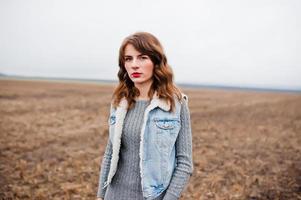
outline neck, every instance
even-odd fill
[[[138,98],[136,99],[144,100],[148,100],[149,98],[148,93],[152,84],[152,81],[149,82],[141,84],[135,84],[135,87],[139,90],[140,94]]]

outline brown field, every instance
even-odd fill
[[[107,120],[113,85],[35,81],[0,80],[0,199],[95,199],[98,181],[99,167],[108,135]],[[194,172],[185,190],[182,194],[181,200],[226,199],[248,200],[289,199],[294,200],[301,199],[301,95],[296,93],[281,93],[208,89],[182,89],[190,97],[189,104],[192,119]]]

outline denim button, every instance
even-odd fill
[[[115,124],[116,120],[116,116],[111,116],[109,121],[110,125],[111,125]]]

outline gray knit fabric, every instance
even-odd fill
[[[139,155],[140,135],[144,112],[148,104],[148,101],[137,101],[134,107],[128,111],[125,118],[121,142],[120,152],[117,171],[113,178],[111,183],[104,189],[102,189],[109,172],[111,156],[112,154],[112,144],[109,139],[107,145],[103,158],[101,167],[97,197],[101,197],[105,200],[143,200],[139,163]],[[188,180],[192,172],[189,169],[192,164],[192,144],[191,137],[190,116],[188,106],[184,102],[181,109],[181,129],[176,143],[177,161],[177,166],[172,177],[169,187],[158,197],[154,200],[174,200],[178,199]]]

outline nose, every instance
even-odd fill
[[[140,63],[138,59],[136,58],[134,58],[131,64],[131,67],[134,69],[138,69],[140,67]]]

